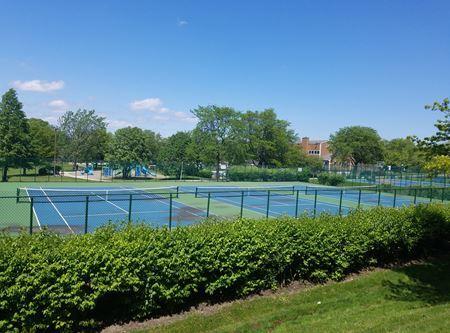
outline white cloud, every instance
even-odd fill
[[[131,109],[136,110],[144,110],[155,111],[160,110],[160,109],[162,105],[162,100],[158,98],[148,98],[146,99],[133,101],[130,104]]]
[[[48,92],[63,89],[65,84],[63,80],[47,82],[39,80],[23,81],[17,80],[12,83],[14,87],[20,90],[26,91],[43,92]]]
[[[108,125],[109,128],[114,130],[125,127],[134,126],[131,122],[123,120],[107,119]]]
[[[182,27],[188,25],[188,21],[184,20],[181,20],[179,18],[177,23],[179,27]]]
[[[54,109],[64,109],[68,107],[68,103],[63,100],[59,99],[55,100],[53,100],[48,103],[48,106]]]

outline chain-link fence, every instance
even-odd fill
[[[392,207],[440,202],[448,204],[450,200],[450,188],[431,188],[418,187],[414,188],[394,187],[390,188],[373,186],[339,188],[304,186],[281,186],[244,188],[238,187],[199,187],[189,186],[175,187],[160,188],[113,188],[109,189],[81,188],[76,189],[20,188],[15,192],[0,197],[0,229],[6,232],[18,232],[25,229],[31,233],[46,228],[61,233],[88,233],[109,222],[144,222],[156,227],[172,228],[197,223],[207,218],[274,218],[284,216],[298,217],[302,214],[313,216],[324,213],[335,215],[344,215],[355,209],[364,209],[377,206]]]

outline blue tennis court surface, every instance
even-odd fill
[[[372,187],[362,188],[335,188],[299,186],[271,186],[247,188],[234,186],[200,187],[193,186],[165,187],[149,189],[119,186],[114,187],[59,188],[55,189],[43,188],[22,189],[28,198],[33,198],[34,225],[40,228],[47,227],[65,233],[74,233],[89,232],[108,222],[125,221],[144,222],[156,227],[167,226],[183,226],[198,222],[209,216],[224,217],[262,217],[297,216],[304,213],[315,215],[323,213],[347,215],[350,210],[360,207],[365,208],[375,206],[397,207],[431,201],[426,197],[406,195],[401,192],[387,193],[378,191]]]
[[[206,217],[205,212],[200,209],[188,206],[172,198],[172,213],[170,209],[170,197],[165,193],[154,195],[141,193],[141,189],[127,188],[87,188],[78,194],[76,189],[60,189],[56,190],[43,188],[37,189],[27,189],[29,196],[35,198],[33,207],[36,222],[40,227],[44,226],[64,232],[78,233],[83,231],[87,217],[88,232],[110,221],[126,221],[130,219],[134,221],[144,221],[158,227],[169,224],[169,214],[171,214],[173,225],[187,225]],[[134,194],[130,204],[129,194]],[[111,191],[117,191],[117,194],[111,194]],[[88,195],[90,202],[85,202]]]

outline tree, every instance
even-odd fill
[[[450,155],[450,101],[447,97],[441,102],[434,102],[433,105],[426,105],[425,108],[434,111],[442,112],[444,115],[444,119],[439,120],[433,125],[437,128],[437,132],[434,135],[420,139],[416,137],[413,137],[413,140],[418,143],[419,147],[423,149],[430,155]]]
[[[220,172],[220,164],[225,161],[238,163],[245,160],[245,150],[243,149],[242,132],[242,127],[239,113],[229,107],[221,107],[213,105],[204,107],[200,106],[198,108],[191,111],[198,119],[197,125],[193,133],[195,137],[201,144],[203,150],[202,154],[205,161],[215,163],[216,167],[216,175],[218,176]]]
[[[430,161],[425,164],[424,169],[431,174],[434,173],[444,173],[444,175],[446,175],[450,174],[450,156],[446,155],[438,155],[433,157]]]
[[[71,111],[67,111],[59,120],[59,126],[61,137],[62,152],[65,158],[70,159],[74,165],[81,161],[88,163],[94,160],[102,159],[106,150],[108,141],[108,135],[106,131],[106,125],[105,118],[95,114],[95,110],[87,110],[83,109],[75,112]]]
[[[25,114],[22,109],[22,103],[19,102],[15,89],[9,89],[2,97],[0,105],[0,161],[2,168],[2,180],[3,182],[7,181],[8,168],[11,167],[20,165],[21,160],[29,158],[31,153],[30,144],[30,129]]]
[[[122,169],[122,174],[123,178],[128,178],[130,175],[131,169],[137,165],[147,164],[153,161],[157,156],[159,143],[159,135],[147,130],[145,131],[137,127],[125,127],[117,130],[114,134],[110,144],[109,152],[107,155],[108,160],[115,166],[120,166]]]
[[[384,141],[384,161],[386,165],[395,166],[399,167],[402,166],[408,167],[409,166],[421,166],[424,162],[424,154],[410,138],[398,138],[388,141]]]
[[[28,120],[30,130],[31,146],[34,156],[40,159],[47,159],[54,158],[55,154],[55,138],[57,138],[56,132],[56,128],[48,123],[48,122],[41,119],[32,118]]]
[[[191,132],[184,132],[180,131],[167,138],[164,143],[162,147],[159,155],[158,164],[158,168],[164,172],[164,173],[178,177],[180,177],[183,168],[188,170],[188,174],[193,164],[195,168],[194,162],[190,160],[188,147],[192,144],[192,136]]]
[[[336,133],[331,135],[329,142],[333,158],[342,163],[351,163],[357,165],[361,163],[366,164],[370,164],[382,160],[383,156],[382,143],[381,139],[376,130],[368,127],[356,126],[340,128]]]
[[[242,115],[242,119],[244,132],[245,141],[247,145],[247,150],[248,156],[256,166],[282,166],[287,164],[288,155],[292,153],[293,145],[295,145],[297,138],[293,130],[289,129],[290,123],[284,120],[277,119],[277,116],[273,109],[267,109],[261,112],[255,111],[249,111]]]

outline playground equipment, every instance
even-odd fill
[[[86,174],[92,176],[90,175],[94,175],[94,169],[92,165],[88,165],[83,169],[82,169],[80,173],[82,174],[80,175],[82,175]]]

